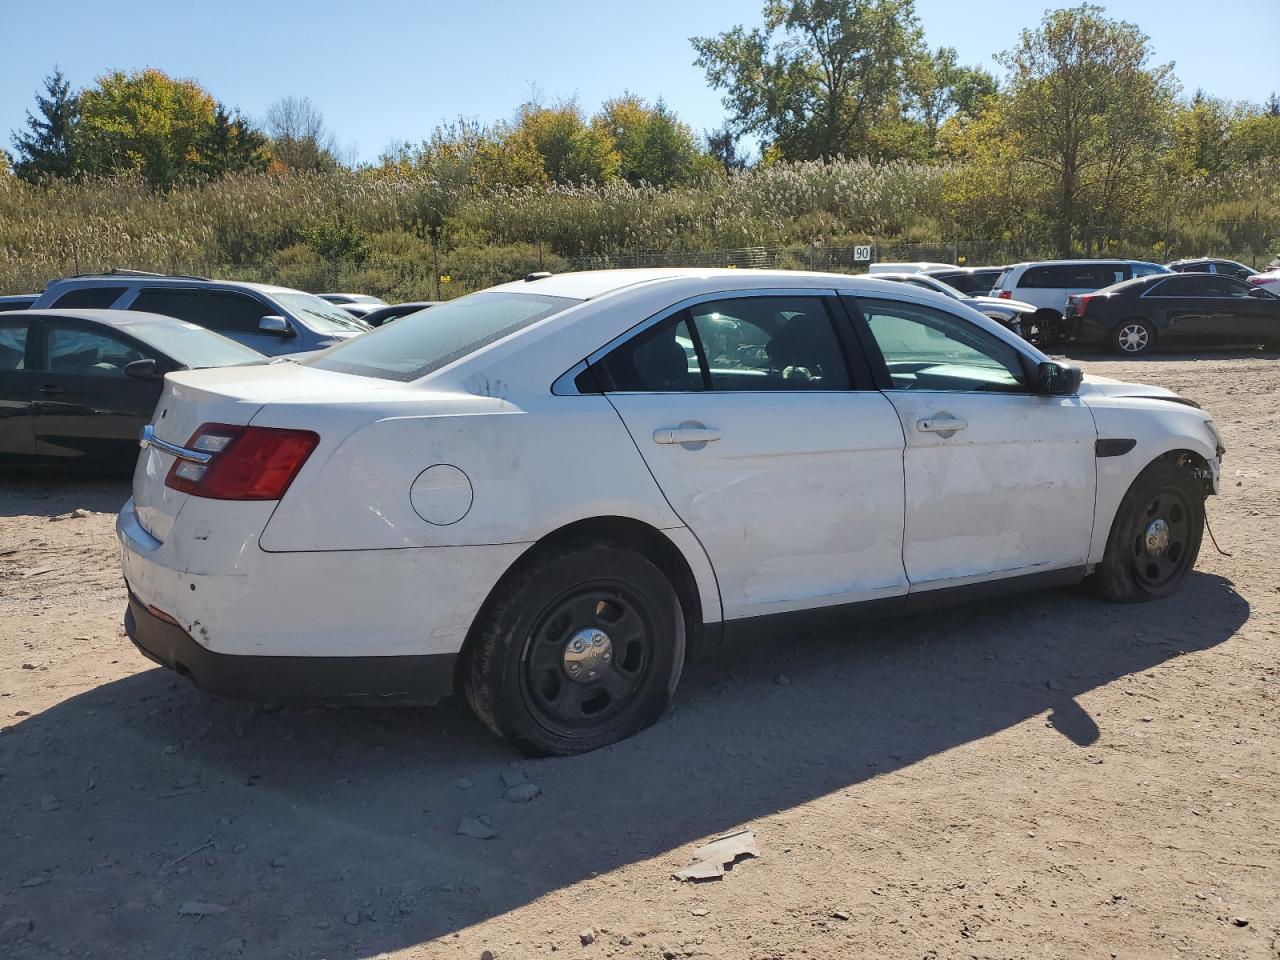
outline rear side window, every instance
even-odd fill
[[[817,297],[787,297],[773,296],[730,299],[700,304],[688,310],[708,368],[711,390],[781,391],[786,390],[848,390],[851,383],[837,336],[823,300]]]
[[[272,311],[264,303],[250,296],[224,291],[151,287],[142,290],[132,304],[131,309],[174,317],[223,333],[249,333],[257,331],[260,319]]]
[[[686,315],[681,313],[638,334],[613,350],[601,361],[594,366],[606,392],[681,392],[700,391],[706,388],[707,381]]]
[[[50,306],[58,308],[98,309],[105,309],[111,307],[124,291],[123,287],[114,286],[110,287],[76,287],[61,296]]]
[[[1132,266],[1132,276],[1136,278],[1166,273],[1166,271],[1157,265],[1146,263],[1134,263]],[[1206,268],[1203,267],[1183,268],[1184,270],[1189,269],[1200,270]]]
[[[1037,289],[1046,288],[1050,289],[1061,287],[1060,276],[1056,267],[1044,266],[1027,268],[1018,283],[1018,287]]]
[[[519,293],[480,292],[433,307],[429,311],[410,315],[299,361],[319,368],[364,376],[403,381],[418,379],[499,340],[580,303],[575,299]]]
[[[703,390],[764,392],[849,389],[851,381],[845,359],[830,316],[823,298],[770,296],[732,298],[701,303],[651,327],[616,348],[594,367],[606,392],[682,392]]]
[[[0,371],[25,369],[25,355],[29,328],[26,322],[7,321],[0,324]]]

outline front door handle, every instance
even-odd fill
[[[948,434],[966,429],[968,425],[966,420],[959,418],[941,416],[917,420],[917,428],[919,432]]]
[[[677,427],[659,428],[653,432],[653,441],[660,444],[672,444],[689,445],[694,449],[699,449],[708,442],[718,441],[721,437],[720,431],[695,422],[686,422]]]
[[[57,385],[45,384],[39,388],[40,392],[46,394],[57,394],[65,392],[65,388]]]

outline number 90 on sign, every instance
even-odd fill
[[[872,247],[869,245],[859,245],[853,247],[853,258],[855,262],[870,262],[872,259]]]

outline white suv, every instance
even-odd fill
[[[1097,260],[1062,260],[1018,263],[1007,267],[996,281],[991,296],[1024,301],[1037,307],[1056,311],[1060,316],[1064,314],[1069,296],[1093,292],[1113,284],[1138,277],[1171,272],[1167,267],[1146,261],[1101,259]]]

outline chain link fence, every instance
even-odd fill
[[[846,273],[864,273],[872,262],[935,262],[971,266],[991,266],[1049,257],[1050,251],[1026,248],[1017,243],[985,240],[960,240],[940,243],[798,244],[710,250],[637,250],[566,258],[548,251],[542,243],[442,252],[426,260],[310,260],[303,263],[264,262],[233,264],[183,261],[107,263],[82,254],[60,265],[47,261],[32,269],[10,261],[0,272],[0,294],[37,293],[50,281],[61,277],[129,269],[167,274],[271,283],[316,292],[344,291],[374,294],[393,302],[451,298],[493,285],[519,279],[534,271],[558,272],[601,269],[672,267],[805,270]],[[1149,248],[1116,247],[1094,256],[1159,259]],[[1266,261],[1253,264],[1266,269]]]

